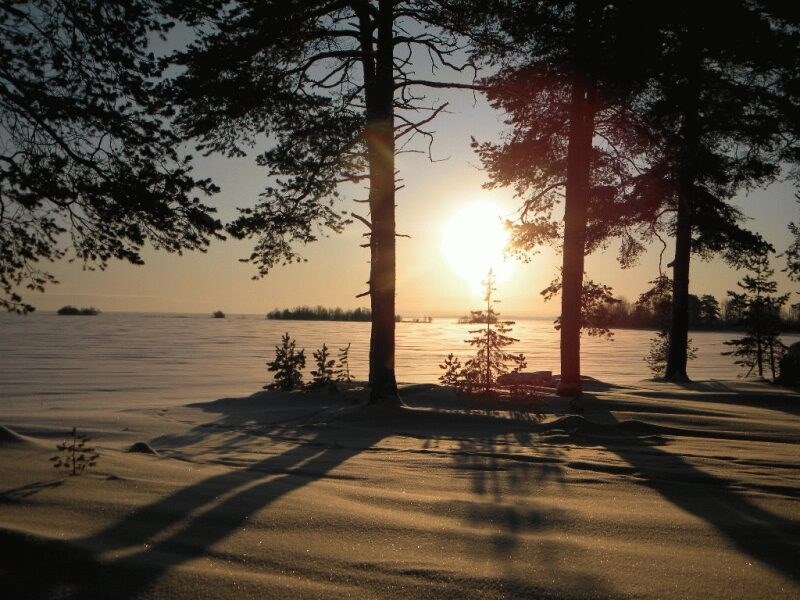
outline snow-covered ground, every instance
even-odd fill
[[[764,384],[716,381],[680,386],[650,383],[594,383],[578,409],[562,398],[544,397],[538,418],[523,408],[473,403],[427,383],[403,389],[408,408],[378,413],[355,403],[364,397],[357,390],[345,395],[260,393],[181,406],[175,403],[101,406],[75,401],[59,405],[0,407],[0,493],[0,588],[3,598],[618,598],[797,598],[800,594],[800,397]],[[49,463],[56,444],[72,425],[92,437],[101,454],[97,467],[78,477],[59,476]],[[135,441],[149,442],[159,456],[125,452]]]

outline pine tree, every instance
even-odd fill
[[[613,333],[610,329],[614,315],[614,306],[623,302],[612,295],[612,288],[604,284],[600,284],[590,279],[584,278],[581,296],[581,312],[580,329],[591,337],[599,337],[613,340]],[[561,292],[562,286],[561,278],[556,278],[540,293],[546,302]],[[555,326],[557,330],[561,329],[562,318],[559,316],[555,321]]]
[[[792,241],[789,246],[783,254],[785,261],[785,267],[781,270],[786,273],[789,279],[794,282],[800,281],[800,226],[794,222],[789,222],[788,228],[792,236]],[[796,303],[792,305],[792,309],[800,309],[800,303]],[[795,193],[796,202],[800,203],[800,194]]]
[[[349,353],[351,345],[349,342],[346,347],[339,348],[336,361],[336,369],[334,373],[337,382],[344,383],[352,383],[352,378],[350,373],[349,360]]]
[[[335,360],[331,358],[328,348],[324,342],[322,348],[312,353],[316,364],[316,370],[311,370],[312,381],[311,383],[312,387],[322,387],[330,385],[333,381],[334,374]]]
[[[50,459],[53,463],[54,468],[61,469],[68,472],[73,476],[79,475],[87,468],[94,467],[99,456],[94,447],[91,447],[86,444],[91,440],[86,436],[77,434],[77,429],[73,427],[71,433],[71,440],[66,440],[56,446],[59,453]]]
[[[745,275],[737,285],[744,291],[740,292],[728,291],[730,301],[741,316],[740,324],[744,326],[745,333],[744,337],[725,342],[726,345],[735,346],[733,350],[721,354],[735,357],[735,363],[748,369],[745,376],[749,376],[755,368],[758,378],[763,378],[765,369],[769,368],[772,378],[776,378],[778,362],[787,348],[779,338],[781,328],[780,311],[789,298],[789,294],[777,295],[777,284],[772,278],[775,271],[769,267],[769,253],[762,253],[751,258],[749,266],[751,274]]]
[[[495,277],[491,268],[484,282],[486,309],[482,312],[482,321],[486,323],[485,327],[469,331],[476,336],[466,341],[478,350],[476,356],[465,363],[463,371],[464,386],[467,391],[481,391],[489,394],[496,384],[497,377],[510,371],[518,371],[526,367],[525,358],[522,354],[515,355],[508,353],[505,349],[519,340],[508,335],[514,322],[500,320],[498,312],[494,310]],[[508,365],[513,365],[511,370]]]
[[[701,324],[707,327],[711,327],[715,325],[720,321],[721,315],[721,308],[719,303],[713,295],[705,294],[700,297],[699,310],[699,317]]]
[[[289,390],[301,387],[303,375],[302,371],[307,363],[303,348],[297,352],[295,339],[290,339],[288,332],[282,336],[281,345],[275,347],[275,360],[267,362],[268,372],[274,372],[274,381],[263,387],[267,389],[274,389]]]
[[[464,0],[462,21],[479,32],[476,55],[493,67],[495,73],[485,81],[489,102],[503,113],[509,130],[499,143],[472,143],[488,173],[491,186],[512,186],[521,203],[519,223],[513,240],[522,250],[555,240],[561,232],[552,220],[555,205],[563,204],[561,320],[561,379],[557,393],[568,397],[581,393],[580,357],[584,265],[585,255],[604,246],[610,237],[622,237],[620,258],[627,267],[644,248],[639,238],[648,234],[643,224],[650,220],[655,205],[647,194],[644,201],[627,202],[626,187],[631,175],[632,158],[640,144],[630,99],[642,85],[648,59],[646,4],[630,1],[601,2],[546,0],[534,2],[523,0],[492,2]]]
[[[217,191],[209,180],[196,180],[189,160],[180,150],[170,116],[154,90],[162,77],[152,43],[167,33],[172,25],[160,18],[158,4],[145,0],[127,0],[123,2],[86,2],[82,0],[33,0],[0,3],[0,254],[0,309],[24,313],[35,309],[21,294],[20,290],[43,291],[48,284],[58,283],[44,265],[65,256],[90,268],[104,269],[113,259],[142,265],[144,245],[174,252],[205,248],[222,227],[212,208],[201,203],[197,196]]]
[[[790,98],[796,76],[797,37],[796,14],[784,13],[784,2],[733,0],[724,3],[678,0],[668,3],[648,3],[648,17],[657,24],[648,46],[659,49],[651,61],[650,82],[638,99],[637,111],[649,142],[640,163],[642,185],[662,202],[663,227],[674,240],[672,311],[669,336],[670,342],[665,378],[675,381],[688,381],[689,280],[692,256],[707,258],[717,254],[734,267],[742,268],[750,254],[767,250],[764,239],[744,227],[745,215],[729,201],[742,190],[769,184],[781,175],[783,160],[793,161],[790,146],[796,146],[796,99]]]
[[[266,168],[271,183],[252,207],[244,208],[228,230],[237,238],[256,238],[250,259],[263,277],[273,266],[302,259],[297,249],[325,233],[341,231],[351,216],[366,226],[370,254],[368,288],[372,318],[369,360],[370,402],[398,402],[395,368],[396,232],[396,154],[416,139],[434,139],[428,124],[447,107],[446,101],[425,101],[425,88],[474,88],[471,83],[421,77],[419,59],[434,72],[456,75],[467,67],[460,38],[443,26],[431,3],[414,0],[278,0],[214,2],[187,0],[163,3],[167,13],[192,29],[192,43],[173,57],[178,75],[167,86],[178,109],[177,121],[187,139],[199,141],[201,151],[243,157],[253,146],[267,140],[271,147],[258,151],[257,163]],[[368,217],[342,211],[338,204],[343,184],[347,193],[363,182],[368,185]]]

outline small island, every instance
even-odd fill
[[[471,311],[469,315],[463,316],[458,318],[457,324],[487,324],[487,319],[491,325],[496,322],[496,319],[486,313],[482,311]]]
[[[224,318],[226,317],[225,313],[221,310],[217,310],[212,313],[212,317],[218,319]]]
[[[100,310],[93,307],[89,307],[79,308],[71,305],[67,305],[59,309],[57,312],[58,315],[67,316],[95,316],[99,314]]]

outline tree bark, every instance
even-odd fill
[[[374,75],[366,95],[366,137],[370,180],[369,203],[372,228],[370,238],[371,260],[370,264],[371,338],[369,362],[370,403],[387,402],[399,402],[395,372],[395,289],[396,267],[395,194],[395,167],[394,127],[393,4],[392,0],[380,0],[377,18],[377,47],[374,53]],[[368,36],[372,48],[372,31]]]
[[[699,140],[699,101],[697,83],[700,78],[700,67],[695,32],[690,29],[686,38],[684,52],[684,63],[686,78],[682,96],[679,101],[682,105],[683,121],[679,137],[681,146],[678,163],[680,169],[676,178],[678,182],[676,227],[675,236],[675,254],[673,264],[673,298],[665,379],[674,382],[687,382],[689,310],[689,284],[692,238],[692,219],[696,181],[696,159]]]
[[[567,176],[564,209],[564,236],[562,258],[562,301],[560,337],[561,341],[561,378],[557,391],[559,396],[576,396],[582,393],[580,358],[580,349],[582,318],[582,296],[587,218],[590,185],[592,140],[594,127],[594,110],[592,105],[593,87],[586,69],[578,69],[571,92],[570,119],[567,155]],[[586,37],[588,33],[588,16],[583,2],[579,2],[576,17],[576,50],[579,67],[586,64]]]
[[[688,349],[689,301],[689,280],[691,245],[691,223],[690,210],[692,182],[684,181],[679,192],[678,201],[675,240],[675,254],[673,264],[672,303],[672,311],[669,335],[669,343],[665,379],[678,382],[689,380],[687,374]]]

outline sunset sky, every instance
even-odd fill
[[[255,313],[302,304],[350,307],[369,304],[355,295],[366,290],[368,249],[359,247],[363,226],[356,222],[343,234],[321,239],[305,249],[306,263],[277,268],[263,280],[251,281],[255,267],[237,260],[249,253],[251,243],[232,240],[213,244],[208,252],[178,256],[147,251],[145,267],[114,263],[104,272],[84,272],[78,264],[59,263],[52,269],[62,284],[50,287],[45,295],[30,294],[30,299],[41,310],[53,310],[65,304],[93,305],[105,311],[176,312],[209,312],[217,308],[229,313]],[[482,184],[487,179],[469,145],[471,134],[480,140],[495,139],[502,128],[501,117],[480,97],[475,100],[469,92],[442,93],[439,97],[450,102],[451,114],[441,115],[434,125],[438,133],[433,157],[450,159],[433,163],[420,154],[401,154],[397,163],[405,187],[398,192],[397,231],[412,237],[398,239],[397,309],[404,316],[439,316],[460,314],[480,304],[474,285],[458,274],[441,248],[446,225],[461,210],[475,203],[492,204],[510,216],[518,205],[510,190],[483,191]],[[557,301],[543,302],[539,293],[553,278],[560,259],[552,248],[545,248],[528,263],[516,267],[510,280],[499,283],[500,311],[507,316],[550,316],[559,313]],[[224,222],[235,215],[235,207],[250,205],[265,184],[265,175],[251,157],[235,160],[208,158],[197,162],[197,175],[212,177],[223,190],[212,200]],[[757,190],[738,200],[756,228],[781,252],[790,241],[786,225],[800,216],[790,184],[777,184],[766,190]],[[621,271],[616,263],[614,247],[587,260],[588,277],[613,286],[615,294],[634,300],[658,271],[658,248],[648,253],[634,269]],[[718,260],[706,263],[694,259],[691,286],[693,294],[712,293],[721,300],[741,276]],[[796,289],[779,273],[780,288],[787,292]],[[341,207],[363,213],[364,206],[348,202]],[[665,254],[665,264],[671,260],[671,247]],[[781,268],[780,259],[775,261],[776,272]]]

